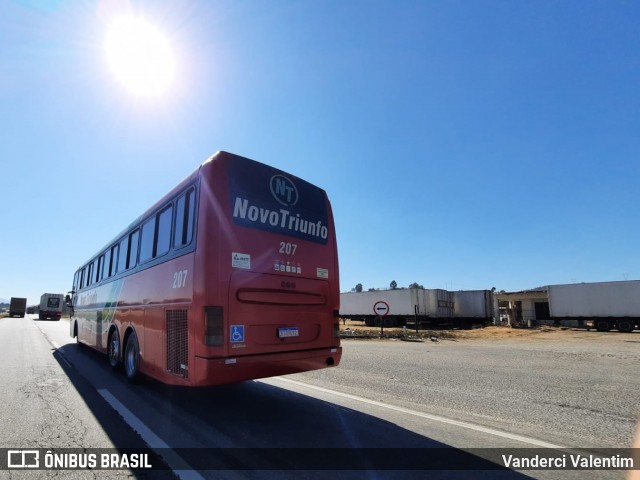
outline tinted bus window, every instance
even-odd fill
[[[169,249],[170,245],[171,229],[173,210],[173,206],[171,205],[163,211],[158,214],[157,224],[158,226],[157,242],[155,256],[159,256],[165,254]]]
[[[174,247],[179,247],[184,244],[183,240],[183,236],[185,215],[185,211],[186,195],[181,195],[178,199],[176,203],[176,220],[174,236]]]
[[[119,248],[118,268],[117,271],[122,272],[126,270],[127,257],[128,249],[129,238],[125,237],[120,241]]]
[[[127,264],[127,269],[131,269],[137,265],[137,260],[139,241],[139,230],[137,229],[129,235],[129,252]]]
[[[194,216],[195,212],[195,190],[191,189],[187,194],[187,202],[186,206],[187,216],[187,222],[185,234],[185,245],[191,243],[192,238],[193,234]]]
[[[179,197],[176,206],[176,226],[174,236],[174,246],[177,248],[189,244],[191,241],[193,233],[193,226],[195,206],[194,198],[195,194],[194,188],[189,190],[189,191]]]
[[[110,253],[110,255],[109,276],[113,276],[117,272],[118,258],[118,254],[119,244],[115,244],[117,245],[112,246]]]
[[[111,263],[111,251],[110,249],[105,252],[105,259],[103,269],[103,279],[107,279],[110,275]]]
[[[98,262],[97,273],[96,277],[96,281],[99,282],[102,280],[103,276],[104,262],[105,258],[105,254],[103,254],[99,257]]]
[[[86,286],[90,286],[92,283],[93,276],[94,266],[93,262],[88,265],[86,280]]]
[[[85,284],[85,268],[84,268],[81,270],[80,279],[79,289],[80,289],[84,288]]]
[[[155,226],[156,220],[154,216],[145,222],[142,227],[140,247],[140,263],[145,262],[153,257],[153,249],[155,234]]]

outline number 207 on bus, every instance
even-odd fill
[[[194,386],[221,384],[330,367],[340,363],[338,260],[331,206],[325,191],[299,178],[263,164],[225,152],[216,153],[79,268],[73,280],[70,334],[80,343],[104,352],[114,370],[122,367],[131,382],[144,375],[168,384]]]

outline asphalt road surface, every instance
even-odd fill
[[[83,448],[88,449],[128,448],[141,451],[148,447],[169,470],[70,470],[0,471],[2,478],[159,478],[363,478],[625,478],[625,472],[597,470],[501,470],[495,456],[531,449],[569,448],[586,455],[597,447],[629,447],[638,416],[638,343],[640,335],[630,334],[622,340],[571,344],[497,341],[407,343],[398,341],[343,341],[344,357],[338,368],[218,387],[189,390],[165,387],[149,380],[131,387],[121,374],[111,372],[104,356],[79,346],[68,336],[69,321],[39,321],[30,316],[24,319],[0,319],[0,353],[2,360],[0,448],[25,449]],[[318,453],[340,471],[312,469]],[[421,465],[426,457],[435,469],[426,472],[398,467],[403,460],[410,466]],[[290,470],[303,464],[309,470]],[[419,453],[423,458],[411,463]]]

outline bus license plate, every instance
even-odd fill
[[[299,337],[299,329],[296,327],[284,327],[278,329],[278,334],[279,338]]]

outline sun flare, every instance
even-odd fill
[[[105,44],[105,50],[109,67],[119,82],[134,94],[144,96],[159,96],[166,92],[174,81],[174,72],[175,68],[173,51],[167,38],[162,32],[145,20],[138,17],[128,16],[119,18],[112,23],[107,33]]]

